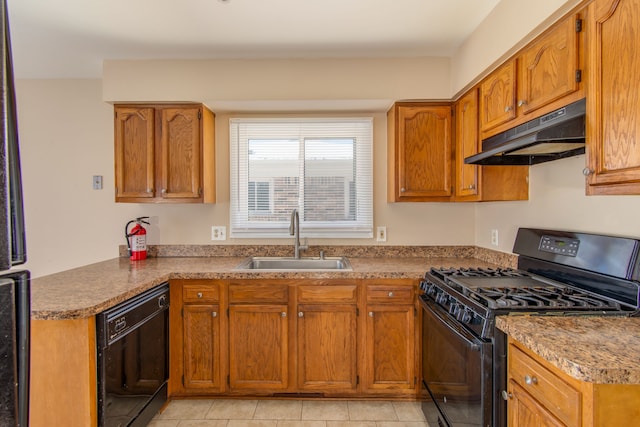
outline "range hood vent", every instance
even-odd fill
[[[482,152],[473,156],[465,158],[464,162],[468,164],[489,165],[531,165],[585,153],[585,120],[586,102],[584,98],[571,104],[482,141]]]

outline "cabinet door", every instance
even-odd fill
[[[452,150],[451,143],[451,106],[399,106],[397,116],[397,169],[398,200],[428,201],[429,198],[446,198],[452,196],[451,179]]]
[[[288,330],[287,305],[238,305],[229,306],[229,385],[232,390],[281,390],[287,388],[289,383],[288,360]]]
[[[306,390],[355,391],[357,385],[356,304],[323,304],[321,305],[298,305],[298,388]]]
[[[183,386],[188,389],[219,389],[221,384],[220,375],[220,338],[219,305],[205,305],[185,304],[183,308],[183,343],[184,347],[183,356]]]
[[[589,59],[587,116],[588,120],[587,131],[588,174],[587,183],[587,194],[640,194],[640,95],[639,75],[640,65],[640,36],[637,29],[640,28],[640,0],[595,0],[589,7],[588,39],[589,43]]]
[[[155,163],[155,151],[154,112],[154,108],[115,107],[115,171],[116,201],[125,201],[131,198],[152,198],[156,195],[154,191]]]
[[[521,112],[526,114],[578,90],[580,85],[575,73],[579,70],[578,53],[578,17],[574,16],[563,21],[555,28],[526,49],[519,58],[518,99],[517,105]]]
[[[197,107],[166,108],[161,110],[161,145],[162,149],[161,164],[161,197],[166,199],[179,198],[196,199],[202,197],[201,130],[201,109]]]
[[[507,62],[491,74],[481,83],[480,92],[480,116],[481,130],[486,131],[511,120],[516,117],[516,86],[516,61],[512,60]]]
[[[509,380],[509,387],[510,399],[507,406],[508,418],[507,424],[510,426],[525,427],[567,427],[556,418],[543,406],[538,402],[513,380]]]
[[[477,154],[480,150],[481,146],[479,139],[478,116],[478,91],[476,87],[468,93],[457,102],[455,106],[455,110],[456,130],[455,134],[456,142],[456,169],[455,192],[456,198],[464,198],[468,200],[477,200],[479,192],[479,181],[480,167],[476,165],[464,164],[464,158]]]
[[[384,305],[368,305],[366,321],[366,369],[364,377],[364,385],[368,392],[395,390],[404,389],[411,392],[415,389],[415,340],[414,336],[415,326],[415,309],[413,305],[398,305],[386,304]]]

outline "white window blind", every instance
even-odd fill
[[[372,118],[352,118],[230,119],[231,198],[230,237],[289,237],[290,216],[293,208],[299,211],[301,233],[302,237],[369,238],[373,237],[372,130]]]

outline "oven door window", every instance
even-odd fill
[[[135,417],[154,394],[167,379],[167,354],[157,349],[165,348],[167,333],[167,324],[165,312],[160,312],[141,326],[109,345],[104,353],[105,361],[105,378],[104,382],[105,390],[105,426],[126,426]]]
[[[491,344],[476,338],[447,313],[429,301],[423,301],[424,310],[423,315],[423,379],[435,403],[446,420],[453,426],[483,426],[490,425],[492,392],[491,378],[492,360]]]

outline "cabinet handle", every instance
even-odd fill
[[[212,317],[217,317],[217,312],[212,312]]]
[[[393,292],[389,292],[388,295],[389,297],[393,297],[394,295],[394,293]]]
[[[584,176],[588,176],[594,173],[594,171],[588,168],[584,168],[582,172]]]
[[[197,294],[197,298],[202,298],[203,296],[202,292],[198,292]]]
[[[368,313],[369,317],[374,317],[374,313],[375,312],[371,311]]]
[[[302,318],[303,316],[304,318],[304,314],[301,310],[299,313],[298,311],[298,317]]]
[[[166,194],[167,192],[167,190],[163,188],[161,191],[162,194]]]
[[[472,190],[475,189],[475,185],[474,184],[470,184],[468,188],[468,189]]]
[[[506,401],[512,398],[513,397],[512,393],[508,392],[505,390],[504,390],[500,393],[502,394],[502,398]]]
[[[527,105],[527,101],[525,100],[519,100],[518,105],[520,107],[525,106],[523,105]]]
[[[513,107],[511,106],[506,106],[504,110],[506,112],[507,112],[511,111]]]
[[[400,189],[401,194],[402,193],[406,192],[406,190],[404,187]]]
[[[287,316],[287,313],[285,312],[281,312],[281,317],[283,317],[283,318]]]
[[[524,379],[526,384],[529,385],[534,385],[538,383],[538,381],[536,377],[534,376],[532,377],[526,374]]]

